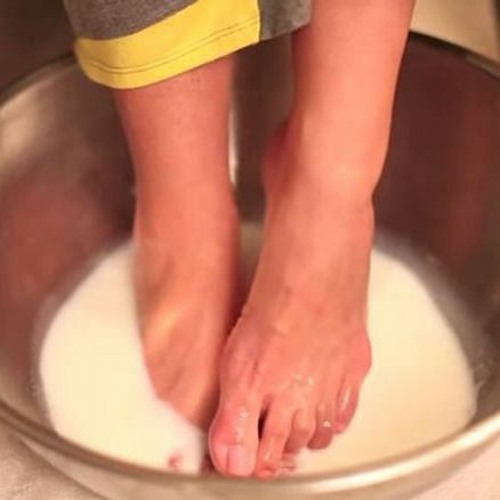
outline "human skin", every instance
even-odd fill
[[[133,157],[137,181],[137,204],[134,234],[136,253],[136,293],[146,361],[156,392],[194,423],[210,430],[209,443],[213,463],[218,471],[226,475],[272,477],[279,473],[283,459],[305,447],[320,448],[328,446],[336,433],[345,431],[356,410],[359,392],[372,360],[366,329],[367,286],[373,230],[372,197],[386,154],[396,80],[413,7],[413,0],[313,0],[312,24],[293,35],[295,91],[291,115],[270,142],[263,167],[267,203],[262,250],[254,281],[244,307],[240,309],[238,290],[238,223],[228,175],[228,120],[233,59],[232,55],[147,88],[114,92]]]

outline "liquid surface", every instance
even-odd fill
[[[45,339],[40,356],[40,380],[50,419],[57,432],[75,442],[106,455],[153,467],[167,469],[170,458],[182,454],[182,471],[195,472],[200,469],[205,453],[206,436],[178,415],[168,404],[155,399],[142,359],[140,340],[136,325],[131,276],[131,248],[124,247],[107,256],[73,293],[57,314]],[[304,452],[299,456],[297,473],[319,472],[363,464],[397,455],[434,442],[464,428],[476,412],[476,398],[472,374],[453,331],[435,304],[423,282],[409,267],[388,254],[375,249],[373,253],[370,289],[369,328],[373,349],[373,368],[366,381],[357,415],[348,431],[335,439],[330,448],[322,451]],[[256,243],[251,234],[247,232],[251,245]]]

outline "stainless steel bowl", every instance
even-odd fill
[[[465,431],[433,445],[368,467],[347,470],[340,473],[278,480],[273,482],[180,476],[142,468],[92,453],[61,438],[52,431],[38,403],[33,378],[37,350],[47,311],[53,310],[101,252],[130,233],[134,200],[130,158],[108,92],[85,81],[70,57],[41,70],[5,94],[0,105],[0,422],[62,471],[98,492],[112,499],[232,498],[237,499],[313,498],[364,499],[405,498],[437,482],[474,457],[500,434],[500,365],[477,363],[484,345],[477,336],[461,339],[472,364],[487,382],[478,395],[479,415]],[[466,51],[420,36],[413,36],[406,53],[397,98],[392,139],[386,170],[376,197],[378,226],[432,256],[451,281],[491,342],[488,358],[498,362],[500,354],[500,233],[500,84],[496,67]],[[239,65],[233,120],[233,162],[238,168],[236,190],[244,218],[259,220],[263,210],[257,171],[263,144],[270,131],[286,112],[290,93],[290,77],[286,41],[279,41],[245,51]]]

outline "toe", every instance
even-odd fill
[[[264,424],[257,457],[256,473],[258,477],[264,478],[268,478],[276,476],[283,462],[285,447],[290,436],[292,415],[286,405],[275,403],[269,410],[265,418]]]
[[[210,474],[214,472],[214,467],[211,459],[209,455],[207,454],[203,459],[200,469],[200,473],[204,475]]]
[[[316,426],[316,422],[314,416],[311,412],[304,410],[300,410],[295,413],[293,420],[291,433],[285,449],[287,453],[296,454],[301,450],[306,447],[311,440],[315,432]]]
[[[334,425],[336,421],[335,414],[335,404],[331,403],[326,403],[318,406],[316,413],[316,428],[313,436],[308,445],[312,449],[322,449],[328,447],[332,442],[334,434]]]
[[[338,394],[336,406],[335,432],[340,433],[344,432],[350,425],[356,413],[358,405],[360,392],[365,379],[370,370],[372,362],[371,346],[366,335],[362,335],[354,344],[355,348],[353,350],[351,371],[345,376]]]
[[[356,412],[359,397],[360,383],[357,384],[347,379],[340,390],[337,402],[337,409],[335,423],[335,430],[338,434],[344,432],[349,426]]]
[[[258,423],[260,412],[260,406],[251,404],[247,402],[233,402],[230,400],[221,402],[210,431],[209,438],[209,448],[214,467],[222,474],[243,477],[249,476],[254,473],[258,444]]]
[[[285,450],[285,454],[283,455],[277,475],[279,477],[289,476],[294,474],[297,470],[296,455],[294,454],[288,454]]]

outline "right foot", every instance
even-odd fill
[[[237,291],[238,230],[236,212],[231,200],[221,201],[229,196],[220,195],[221,200],[214,202],[193,198],[190,204],[165,203],[165,211],[152,216],[139,206],[136,216],[134,235],[135,251],[135,282],[139,320],[143,339],[145,360],[155,392],[163,400],[169,403],[183,416],[197,426],[206,430],[212,418],[218,395],[217,370],[221,351],[235,318]]]
[[[183,416],[205,430],[211,420],[218,393],[218,365],[220,352],[233,323],[238,304],[237,279],[239,236],[236,212],[228,170],[228,125],[230,108],[233,56],[227,56],[152,85],[114,92],[134,165],[137,195],[137,207],[134,234],[136,250],[136,296],[146,364],[155,390],[159,397],[173,405]],[[182,457],[173,456],[171,464],[182,463]]]

